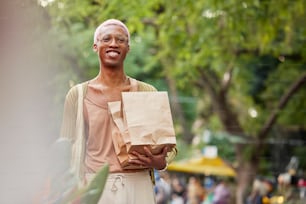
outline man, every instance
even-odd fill
[[[73,143],[72,150],[72,166],[80,180],[89,182],[104,164],[108,163],[110,172],[109,176],[99,203],[120,204],[126,203],[137,204],[145,204],[155,203],[154,193],[152,180],[149,172],[153,169],[161,170],[167,167],[167,161],[175,156],[176,152],[174,148],[169,154],[166,146],[161,153],[153,155],[147,148],[144,148],[145,156],[133,151],[133,155],[137,158],[130,161],[131,164],[147,167],[148,169],[124,170],[121,166],[115,152],[112,140],[111,120],[107,106],[108,102],[121,100],[121,92],[126,91],[157,91],[152,85],[142,82],[127,76],[124,70],[124,61],[126,56],[130,49],[130,36],[127,26],[120,21],[115,19],[109,19],[102,23],[95,31],[94,36],[93,50],[98,54],[100,67],[98,75],[94,78],[88,81],[71,88],[66,96],[61,133],[61,137],[70,139]]]
[[[218,182],[218,183],[214,190],[214,194],[212,203],[215,204],[228,204],[230,203],[231,195],[230,191],[225,180],[221,179]]]
[[[167,172],[164,172],[154,171],[155,181],[155,187],[156,203],[159,204],[168,204],[171,198],[171,192],[170,177]]]

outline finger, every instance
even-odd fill
[[[148,165],[142,162],[129,162],[129,164],[140,167],[141,168],[146,167],[144,168],[148,168]]]
[[[145,162],[143,163],[149,164],[151,161],[151,157],[147,157],[146,155],[140,155],[140,157],[138,157],[140,161]]]
[[[148,147],[144,147],[143,150],[144,148],[144,152],[146,156],[152,158],[153,156],[152,152],[150,151]]]
[[[144,163],[142,161],[138,160],[134,160],[136,159],[133,160],[129,160],[130,165],[131,164],[140,165],[144,165]]]
[[[143,156],[139,156],[141,157],[131,158],[129,159],[129,163],[132,164],[146,166],[147,164],[147,163],[143,158]]]
[[[134,151],[130,154],[137,158],[137,160],[140,160],[142,162],[149,163],[150,162],[150,158],[145,154],[141,154],[138,152]]]
[[[163,149],[161,154],[165,156],[166,156],[169,149],[168,146],[165,146]]]
[[[140,152],[134,151],[129,154],[131,154],[136,157],[138,157],[142,154],[138,153]]]

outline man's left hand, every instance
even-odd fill
[[[140,154],[139,152],[135,151],[134,150],[131,154],[137,159],[132,159],[128,162],[131,164],[135,164],[138,165],[142,167],[153,168],[159,170],[164,169],[166,166],[166,158],[168,150],[168,147],[164,147],[161,152],[162,153],[154,154],[150,151],[148,147],[144,147],[143,150],[144,150],[144,154]]]

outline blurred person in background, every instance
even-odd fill
[[[253,182],[252,188],[251,192],[247,198],[247,199],[246,203],[249,204],[259,204],[261,203],[262,193],[262,185],[260,180],[259,179],[255,179]]]
[[[178,204],[182,202],[183,203],[185,203],[186,199],[186,188],[184,184],[182,183],[178,177],[174,177],[173,179],[172,177],[171,186],[172,191],[171,194],[171,204]]]
[[[169,182],[169,176],[167,172],[163,171],[162,172],[154,170],[155,178],[155,185],[156,203],[159,204],[168,204],[171,198],[171,186]]]
[[[213,198],[212,204],[230,204],[231,196],[230,191],[225,180],[223,179],[219,179],[217,182],[217,184],[213,192],[214,195]]]
[[[213,178],[208,176],[204,179],[205,196],[203,201],[202,204],[211,204],[213,199],[214,193],[213,195],[213,191],[215,187],[215,182]]]
[[[256,178],[253,183],[252,190],[250,194],[247,199],[247,204],[262,204],[269,203],[274,189],[273,183],[267,179],[260,178]]]
[[[197,178],[193,176],[192,175],[189,179],[187,189],[187,204],[200,204],[203,200],[205,196],[205,191],[201,184],[200,180]]]

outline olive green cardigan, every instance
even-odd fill
[[[86,94],[87,89],[88,85],[88,81],[74,86],[69,90],[66,96],[65,101],[64,108],[62,125],[60,134],[60,138],[67,139],[70,141],[72,145],[71,166],[72,170],[81,181],[83,180],[84,172],[84,162],[86,141],[85,140],[85,133],[83,113],[83,101]],[[138,86],[138,91],[156,91],[156,88],[149,84],[137,80]],[[176,147],[170,152],[169,152],[166,159],[168,164],[173,160],[177,153]]]

